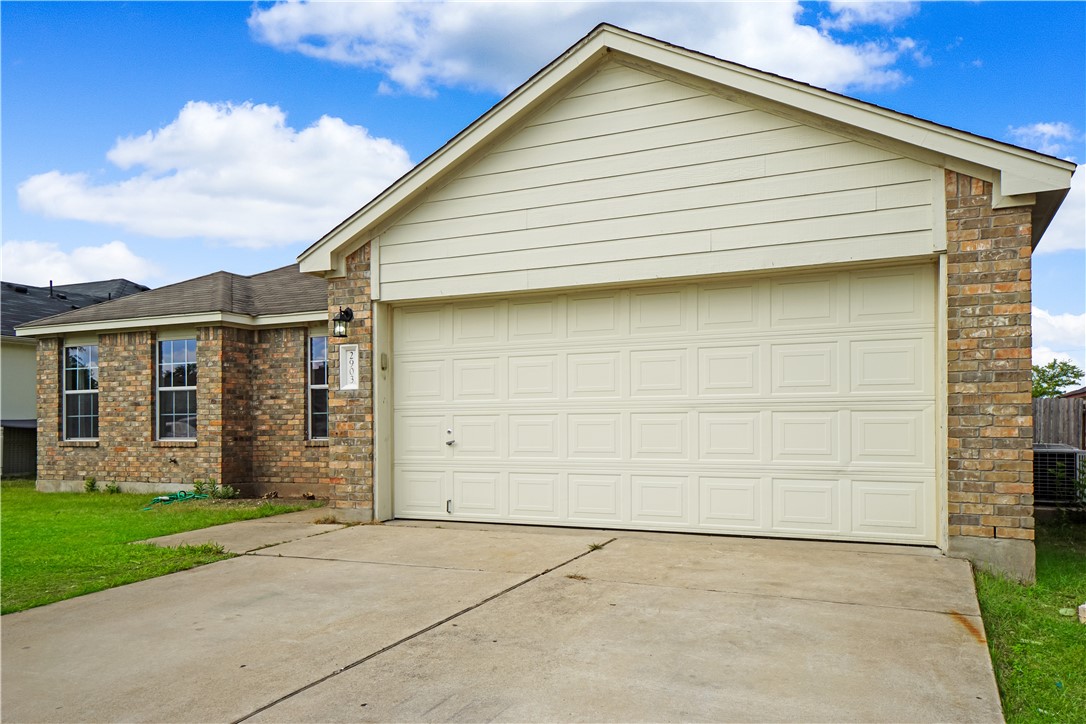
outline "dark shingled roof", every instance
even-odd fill
[[[14,337],[14,327],[25,323],[76,309],[80,309],[150,289],[125,279],[109,280],[54,286],[51,293],[49,288],[9,282],[0,282],[0,335]]]
[[[34,327],[123,320],[176,315],[220,312],[252,315],[282,314],[323,311],[327,309],[327,283],[324,279],[300,273],[297,265],[292,265],[248,277],[221,271],[87,308],[68,312],[35,322]]]

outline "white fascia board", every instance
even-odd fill
[[[252,329],[282,327],[327,320],[327,311],[322,311],[255,316],[235,313],[214,312],[194,314],[166,315],[155,317],[79,322],[67,324],[21,327],[15,331],[18,337],[40,337],[57,336],[78,333],[104,333],[118,331],[147,329],[177,326],[231,326]]]
[[[946,156],[960,159],[1000,171],[1002,192],[1006,197],[1067,189],[1076,164],[1046,156],[872,105],[834,93],[718,60],[686,50],[661,44],[619,31],[612,31],[608,44],[615,50],[650,63],[704,79],[754,97],[758,97]]]
[[[596,34],[585,39],[550,64],[458,134],[441,148],[394,183],[368,204],[346,220],[297,257],[300,270],[305,273],[338,275],[342,265],[337,256],[349,254],[370,240],[363,232],[375,230],[414,197],[434,187],[443,175],[471,153],[483,141],[501,132],[524,112],[540,102],[564,80],[609,51],[604,34]]]

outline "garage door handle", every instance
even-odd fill
[[[455,444],[455,440],[449,440],[444,443],[448,446],[451,446]]]

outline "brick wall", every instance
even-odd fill
[[[305,438],[305,331],[301,329],[263,331],[265,344],[257,344],[257,333],[233,328],[205,327],[197,329],[198,399],[198,441],[155,441],[154,373],[155,335],[146,331],[104,334],[99,336],[99,440],[64,442],[62,415],[62,340],[45,338],[38,342],[38,485],[47,489],[93,476],[101,483],[150,483],[160,485],[190,485],[194,479],[212,477],[252,495],[274,490],[284,497],[310,492],[318,496],[327,489],[325,448],[309,446]],[[282,422],[283,429],[261,439],[254,429],[273,427]],[[275,403],[264,399],[268,386],[277,389]]]
[[[347,256],[345,277],[329,281],[329,314],[331,318],[341,307],[350,307],[355,315],[346,339],[329,338],[329,429],[331,438],[329,461],[330,481],[333,485],[332,505],[362,520],[373,519],[373,464],[374,436],[372,370],[372,315],[370,294],[369,244]],[[357,344],[359,348],[359,390],[339,390],[340,358],[339,347],[344,344]]]
[[[255,333],[252,354],[254,360],[252,386],[252,475],[259,493],[275,491],[282,496],[310,493],[320,498],[329,498],[332,490],[327,477],[328,441],[307,441],[307,405],[305,396],[308,334],[304,328],[263,329]]]
[[[1031,362],[1031,216],[1029,207],[992,209],[992,184],[948,171],[946,177],[948,247],[947,251],[948,403],[948,491],[951,549],[968,538],[1029,541],[1033,540]]]

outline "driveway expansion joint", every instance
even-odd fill
[[[292,698],[406,643],[447,623],[463,616],[525,585],[607,546],[617,539],[613,537],[602,543],[594,543],[585,551],[563,562],[539,572],[445,618],[404,637],[388,645],[292,691],[270,702],[231,722],[231,724],[239,724]],[[309,558],[309,560],[333,560],[320,558]],[[453,569],[457,570],[472,570],[470,569]]]

